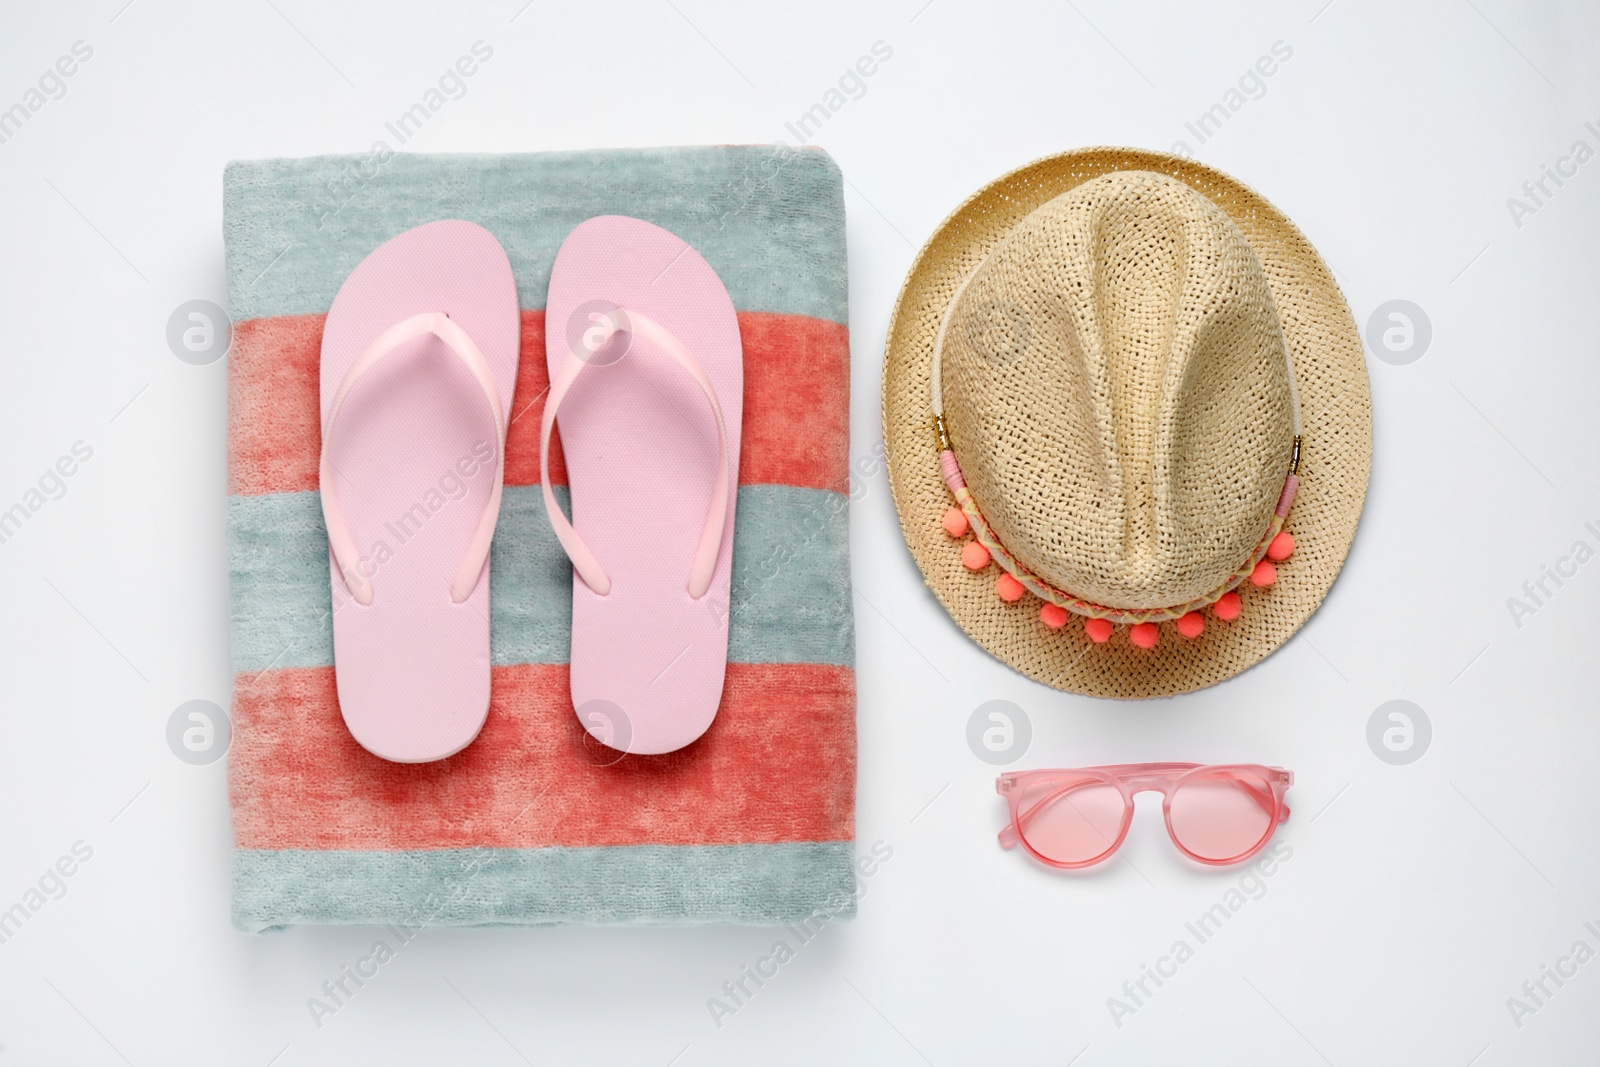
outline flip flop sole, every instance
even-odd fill
[[[342,716],[355,739],[375,755],[398,763],[443,759],[470,744],[484,723],[489,701],[489,580],[486,565],[468,599],[453,603],[450,584],[494,495],[498,458],[504,443],[479,383],[440,339],[427,334],[400,345],[354,382],[344,403],[328,459],[338,501],[362,557],[361,570],[371,583],[372,603],[358,604],[330,554],[336,679]],[[370,253],[346,279],[328,314],[323,332],[320,380],[324,428],[336,393],[354,362],[383,331],[416,314],[444,312],[477,344],[494,378],[505,419],[510,419],[520,340],[518,301],[508,258],[492,234],[466,221],[440,221],[404,232]]]
[[[715,270],[681,238],[646,221],[603,215],[582,223],[567,237],[553,265],[546,311],[546,356],[553,382],[592,325],[591,312],[608,306],[639,311],[664,327],[699,361],[716,394],[726,426],[729,493],[721,546],[708,591],[698,599],[690,595],[687,582],[712,498],[718,461],[717,428],[704,393],[672,356],[634,334],[625,347],[602,349],[574,383],[556,417],[569,480],[573,526],[612,580],[611,592],[601,597],[574,575],[571,668],[571,697],[580,720],[596,739],[619,751],[653,755],[685,747],[708,729],[720,703],[727,662],[728,605],[743,393],[743,350],[733,304]]]

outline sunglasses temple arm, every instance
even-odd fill
[[[1067,783],[1050,795],[1038,799],[1032,804],[1024,809],[1019,806],[1016,812],[1014,821],[1006,826],[999,834],[999,840],[1003,848],[1010,849],[1019,843],[1019,826],[1024,826],[1050,802],[1078,787],[1081,783]]]
[[[1277,802],[1271,790],[1258,788],[1248,781],[1236,778],[1236,784],[1245,791],[1262,810],[1270,816],[1274,815],[1277,810]]]
[[[1019,843],[1021,829],[1031,822],[1037,812],[1041,811],[1045,805],[1068,790],[1062,789],[1055,793],[1037,800],[1026,808],[1019,806],[1016,811],[1014,821],[1001,831],[1000,838],[1003,847],[1010,848]]]
[[[1075,789],[1075,784],[1063,786],[1046,797],[1040,797],[1025,809],[1019,804],[1014,820],[1005,825],[1005,829],[1000,830],[1000,848],[1015,848],[1022,839],[1018,827],[1029,824],[1037,813],[1045,808],[1051,800]]]

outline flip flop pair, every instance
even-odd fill
[[[552,268],[545,322],[549,381],[540,436],[542,496],[555,535],[574,565],[570,691],[579,720],[595,739],[623,753],[654,754],[680,749],[706,732],[720,703],[727,658],[727,619],[743,396],[742,351],[732,301],[711,266],[681,239],[642,220],[604,215],[581,224],[566,239]],[[326,318],[321,357],[322,441],[320,488],[330,547],[336,685],[342,714],[355,740],[376,756],[400,763],[443,759],[472,743],[486,719],[490,693],[488,557],[502,495],[505,443],[519,356],[519,309],[509,260],[491,234],[470,222],[440,221],[405,232],[373,251],[347,278]],[[563,512],[549,481],[549,449],[558,416],[572,517]]]

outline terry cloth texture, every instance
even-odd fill
[[[855,679],[848,551],[848,351],[843,183],[833,160],[818,150],[754,146],[495,156],[389,155],[233,162],[224,175],[224,229],[233,336],[229,357],[229,542],[234,688],[229,784],[235,837],[234,923],[249,932],[306,922],[425,925],[726,922],[764,924],[854,915]],[[729,614],[729,663],[722,705],[710,730],[690,747],[665,756],[620,757],[588,740],[569,703],[571,573],[538,499],[538,431],[547,381],[543,309],[550,267],[563,238],[582,220],[608,212],[646,219],[689,241],[719,273],[737,308],[745,359],[744,432]],[[318,499],[318,366],[323,318],[345,276],[375,247],[409,228],[446,217],[476,222],[492,232],[510,256],[522,308],[522,354],[506,451],[505,496],[491,555],[492,697],[487,723],[476,741],[451,759],[416,766],[384,762],[361,749],[343,726],[335,695],[327,540]],[[557,446],[550,474],[564,503],[566,474]]]

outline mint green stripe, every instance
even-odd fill
[[[849,581],[847,497],[830,491],[778,485],[739,486],[730,603],[730,661],[745,663],[813,663],[854,666],[854,640]],[[290,667],[326,667],[333,663],[327,540],[317,492],[229,497],[229,541],[233,663],[236,673]],[[491,654],[493,664],[566,663],[570,655],[571,569],[548,524],[538,487],[507,487],[491,555]],[[565,506],[566,488],[555,489]]]
[[[233,162],[224,171],[224,229],[230,310],[233,319],[325,312],[353,267],[382,242],[417,225],[449,217],[473,221],[492,232],[509,255],[522,308],[544,308],[550,267],[561,242],[577,224],[599,214],[622,214],[645,219],[671,231],[695,247],[718,273],[738,310],[800,314],[847,324],[846,259],[842,178],[826,152],[777,146],[726,146],[507,155],[450,155],[394,154],[381,164],[374,154]]]
[[[545,512],[540,487],[506,487],[491,553],[490,626],[491,662],[496,665],[523,663],[565,663],[570,661],[572,567],[555,536]],[[558,485],[553,488],[562,509],[570,516],[568,487]]]
[[[730,588],[730,661],[744,663],[821,663],[854,667],[854,632],[849,557],[848,497],[841,493],[782,485],[753,485],[739,487]]]
[[[234,926],[251,933],[294,924],[398,924],[408,928],[473,925],[724,923],[778,925],[822,915],[836,921],[855,917],[854,843],[847,841],[736,845],[396,851],[235,850],[233,863]]]

